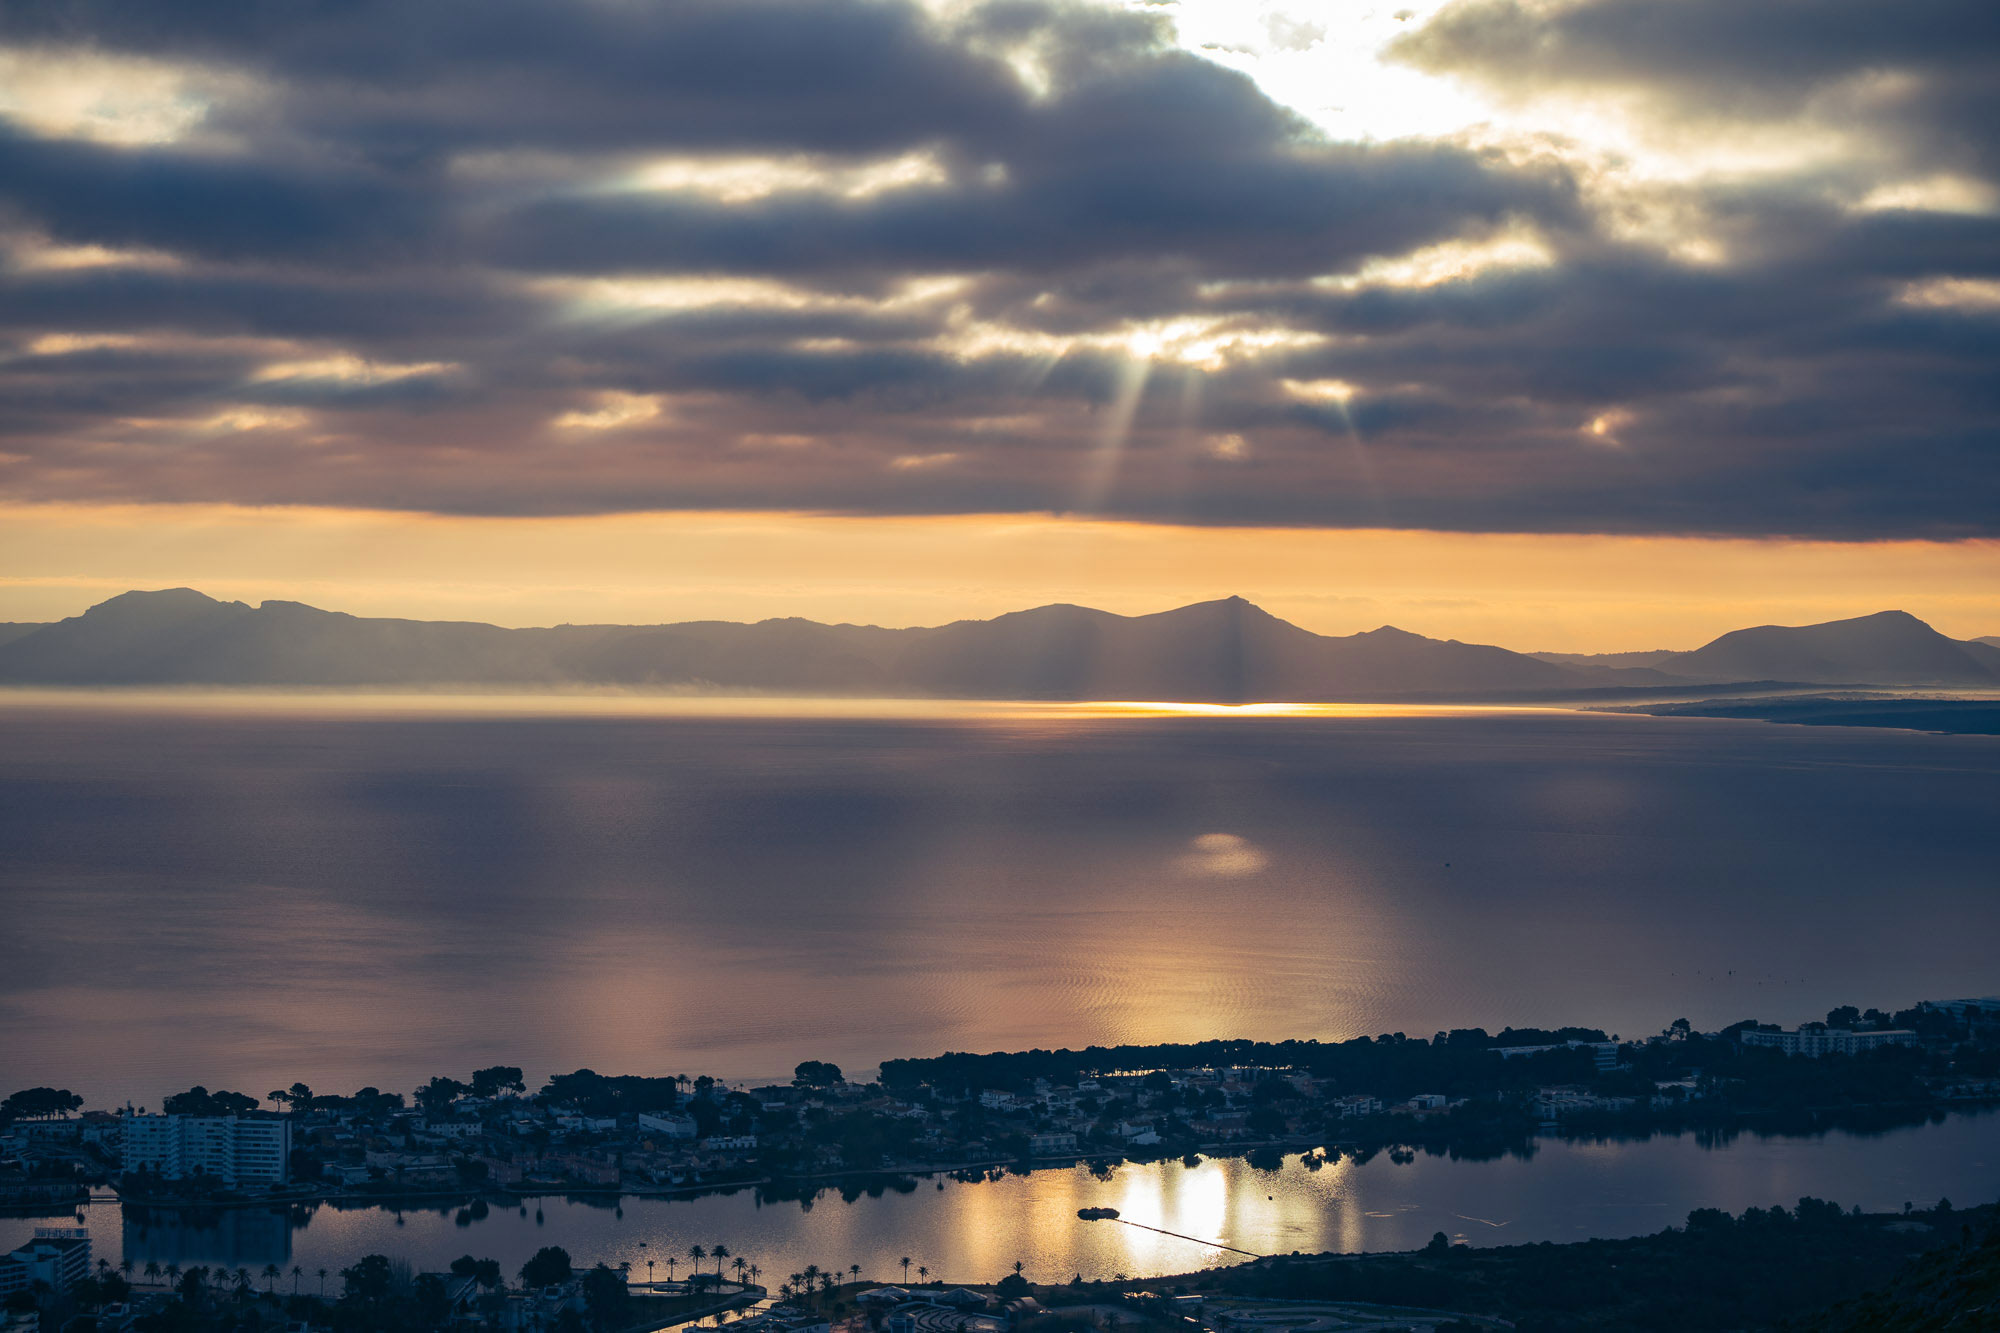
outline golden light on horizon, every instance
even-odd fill
[[[479,620],[508,625],[798,617],[893,626],[939,624],[1063,601],[1134,615],[1237,594],[1315,633],[1348,634],[1391,624],[1418,633],[1527,650],[1608,651],[1695,647],[1730,629],[1765,623],[1809,623],[1900,607],[1955,638],[2000,633],[2000,542],[1831,543],[1723,538],[1438,533],[1392,530],[1197,527],[1016,515],[853,517],[783,513],[647,513],[568,517],[483,518],[336,509],[181,505],[0,505],[0,620],[56,620],[129,589],[190,586],[226,600],[295,600],[360,615]]]

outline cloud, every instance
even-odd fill
[[[1660,118],[1706,124],[1804,123],[1886,138],[1903,155],[1990,172],[1996,162],[1992,126],[2000,117],[2000,11],[1974,0],[1914,0],[1889,6],[1872,0],[1816,0],[1812,3],[1733,4],[1726,0],[1592,0],[1548,6],[1515,0],[1459,0],[1391,47],[1392,56],[1429,71],[1461,75],[1525,99],[1585,91],[1640,99]]]
[[[1576,98],[1628,117],[1658,143],[1719,123],[1804,149],[1656,171],[1519,120],[1443,139],[1333,140],[1240,74],[1178,47],[1163,13],[1019,0],[940,8],[905,2],[501,0],[276,8],[106,0],[24,0],[0,10],[0,68],[61,68],[0,102],[0,482],[9,498],[319,504],[505,514],[716,507],[870,513],[1045,511],[1208,523],[1861,537],[1993,535],[2000,526],[2000,406],[1989,370],[2000,347],[2000,231],[1987,111],[1991,13],[1924,0],[1902,19],[1844,0],[1817,9],[1596,0],[1556,7],[1462,0],[1396,41],[1395,57],[1520,107]],[[1273,14],[1272,42],[1312,49],[1311,25]]]
[[[1279,13],[1265,15],[1264,22],[1270,45],[1279,51],[1301,51],[1309,49],[1326,38],[1325,26]]]

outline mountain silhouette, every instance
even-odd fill
[[[1866,616],[1797,627],[1763,626],[1728,632],[1696,650],[1595,655],[1536,653],[1540,659],[1575,666],[1646,667],[1697,682],[1778,681],[1818,684],[2000,686],[2000,647],[1983,641],[1953,641],[1907,611],[1889,610]]]
[[[1980,649],[1948,638],[1907,612],[1890,610],[1863,617],[1800,627],[1763,626],[1731,632],[1664,666],[1679,673],[1715,679],[1780,679],[1824,682],[1857,681],[1905,684],[2000,684],[2000,672],[1981,659]]]
[[[2000,646],[1951,640],[1902,611],[1800,628],[1765,626],[1726,634],[1696,651],[1604,655],[1529,654],[1413,634],[1390,626],[1348,636],[1315,635],[1235,596],[1138,617],[1061,604],[929,628],[898,629],[786,619],[747,623],[706,621],[650,626],[578,625],[513,630],[486,624],[357,617],[288,601],[224,602],[183,588],[121,594],[60,623],[9,626],[0,636],[0,683],[93,686],[541,688],[601,686],[722,692],[1073,700],[1279,701],[1549,695],[1597,689],[1753,680],[1811,683],[2000,685]]]
[[[355,617],[286,601],[220,602],[189,589],[124,593],[75,616],[0,642],[0,681],[13,684],[536,688],[585,685],[765,692],[1053,699],[1181,700],[1227,702],[1550,691],[1663,681],[1658,673],[1553,664],[1496,647],[1440,641],[1388,627],[1345,637],[1315,635],[1236,597],[1132,617],[1061,604],[931,628],[895,629],[780,619],[749,624],[713,621],[651,626],[576,626],[512,630],[484,624]]]

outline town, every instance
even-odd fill
[[[520,1068],[499,1066],[432,1080],[411,1092],[320,1093],[300,1082],[262,1097],[195,1087],[148,1106],[90,1109],[65,1089],[25,1088],[0,1101],[0,1202],[17,1212],[58,1213],[108,1186],[127,1204],[161,1208],[306,1206],[327,1201],[464,1200],[468,1208],[541,1194],[670,1195],[753,1186],[774,1198],[799,1197],[861,1177],[1025,1171],[1044,1166],[1233,1154],[1273,1167],[1293,1152],[1309,1167],[1341,1156],[1531,1152],[1536,1134],[1614,1135],[1686,1127],[1810,1132],[1845,1123],[1876,1125],[2000,1099],[2000,997],[1923,1003],[1897,1013],[1844,1007],[1791,1031],[1748,1021],[1703,1034],[1681,1019],[1645,1039],[1622,1040],[1594,1029],[1449,1031],[1428,1039],[1395,1034],[1336,1043],[1240,1041],[888,1060],[871,1083],[850,1082],[832,1063],[803,1061],[788,1084],[734,1088],[709,1077],[557,1074],[531,1092]],[[87,1232],[55,1226],[0,1261],[0,1296],[16,1302],[130,1295],[134,1279],[180,1291],[189,1275],[93,1270]],[[681,1256],[664,1256],[639,1289],[646,1297],[722,1307],[771,1296],[755,1263],[718,1247],[677,1274]],[[506,1318],[553,1320],[606,1305],[612,1277],[572,1274],[564,1255],[559,1280],[529,1283]],[[205,1271],[182,1301],[254,1285],[255,1274]],[[434,1299],[466,1314],[478,1300],[482,1283],[443,1279]],[[804,1276],[770,1283],[782,1301],[812,1294]],[[766,1311],[770,1333],[812,1333]],[[483,1269],[485,1296],[501,1285],[497,1269]]]

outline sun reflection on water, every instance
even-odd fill
[[[736,718],[828,718],[996,721],[1137,718],[1408,718],[1570,712],[1575,709],[1552,705],[1446,704],[1370,702],[1218,702],[1162,700],[1002,700],[944,698],[744,695],[583,689],[533,692],[352,690],[8,688],[0,686],[0,708],[75,708],[112,711],[183,711],[264,714],[542,716],[634,716]]]

